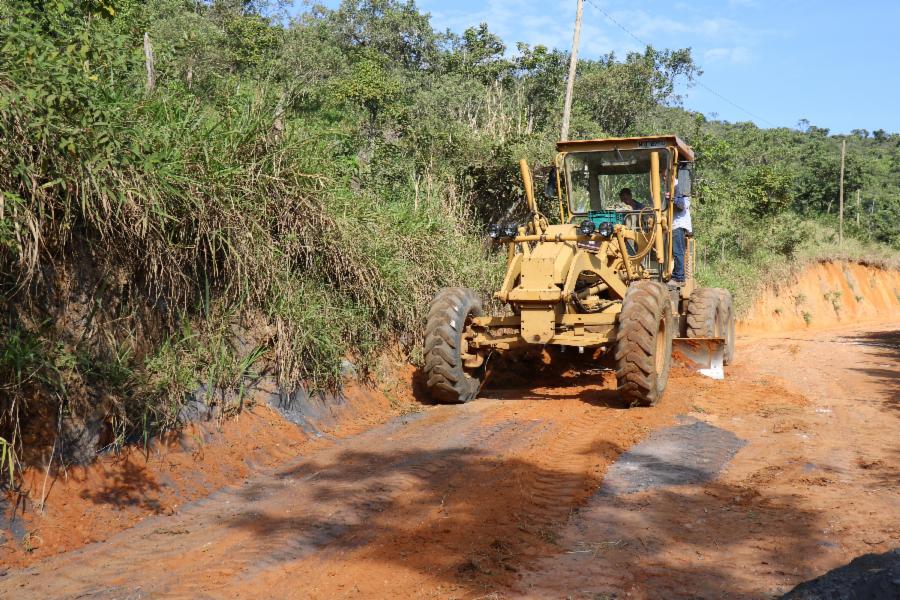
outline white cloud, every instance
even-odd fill
[[[726,48],[722,47],[707,49],[703,54],[703,59],[708,62],[726,62],[737,65],[740,64],[746,64],[752,62],[754,58],[753,54],[748,48],[741,46]]]

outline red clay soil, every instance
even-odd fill
[[[857,263],[835,262],[820,262],[805,268],[800,274],[778,286],[771,286],[758,296],[749,312],[738,325],[738,333],[762,333],[792,330],[816,330],[849,324],[858,324],[895,319],[900,315],[900,272]]]
[[[429,598],[768,597],[867,552],[881,552],[897,545],[900,533],[897,430],[900,417],[900,326],[873,327],[741,338],[737,362],[719,382],[676,369],[660,406],[646,409],[623,409],[608,372],[563,366],[559,358],[547,368],[524,363],[518,384],[494,384],[477,400],[464,406],[427,406],[355,435],[300,444],[283,452],[297,457],[277,466],[254,465],[245,479],[235,470],[231,485],[193,503],[169,499],[161,515],[147,509],[135,525],[101,542],[39,560],[26,569],[9,569],[0,576],[0,597],[156,597]],[[658,488],[611,499],[596,493],[607,470],[626,449],[686,415],[732,432],[747,442],[717,478],[706,483]],[[173,469],[181,473],[243,463],[239,446],[207,463],[208,446],[196,464]],[[258,414],[259,423],[230,438],[252,448],[274,441],[253,436],[282,425]],[[48,514],[72,496],[56,490]],[[116,510],[106,505],[99,510],[115,523]],[[132,487],[148,490],[140,475]]]

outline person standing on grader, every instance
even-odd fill
[[[686,246],[686,238],[692,235],[692,225],[690,209],[690,185],[683,186],[688,189],[682,190],[680,183],[676,179],[674,206],[673,233],[672,232],[674,266],[672,274],[672,281],[676,287],[681,287],[685,282],[685,270],[684,265]]]

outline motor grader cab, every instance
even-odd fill
[[[732,361],[734,349],[734,315],[729,291],[696,286],[692,275],[697,250],[693,238],[687,238],[684,285],[669,287],[673,266],[672,227],[676,194],[689,195],[693,156],[691,149],[675,135],[560,142],[546,190],[559,202],[559,223],[551,224],[536,202],[530,170],[524,160],[520,163],[529,216],[524,223],[491,224],[488,235],[508,248],[507,270],[502,285],[493,297],[508,308],[501,314],[484,315],[480,297],[466,288],[445,288],[438,293],[429,310],[424,348],[426,385],[434,399],[455,404],[473,399],[480,389],[489,354],[534,345],[550,345],[600,349],[614,361],[619,392],[629,406],[653,406],[664,393],[673,354],[714,377],[722,377],[722,365]],[[618,193],[628,187],[642,208],[619,205]]]

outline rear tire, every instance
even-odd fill
[[[725,314],[722,310],[722,296],[719,289],[711,288],[698,288],[691,293],[687,308],[687,328],[686,333],[688,338],[708,338],[725,337]]]
[[[465,366],[463,356],[467,349],[464,334],[470,319],[482,315],[482,302],[473,291],[466,288],[446,288],[439,291],[431,305],[426,324],[424,353],[426,386],[431,397],[438,402],[458,404],[470,401],[477,395],[481,385],[481,369],[470,369]]]
[[[671,363],[672,343],[675,322],[667,288],[662,284],[652,281],[638,281],[628,288],[619,317],[615,354],[618,389],[620,394],[630,407],[649,407],[658,403],[664,392],[667,382]]]
[[[720,288],[716,288],[720,295],[720,304],[724,319],[723,337],[725,338],[724,359],[723,361],[725,365],[731,365],[734,359],[735,347],[735,317],[732,294],[726,289]]]

